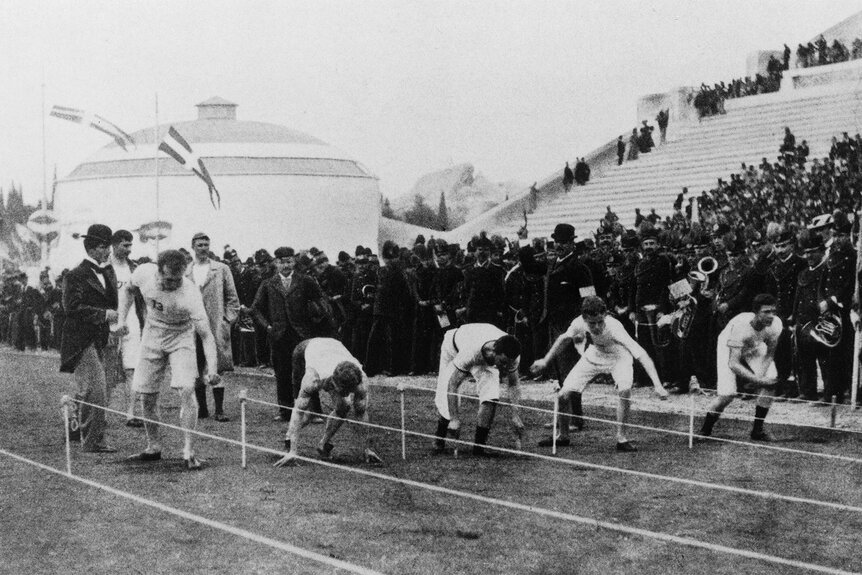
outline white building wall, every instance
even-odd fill
[[[376,246],[379,220],[379,189],[377,179],[366,178],[277,175],[269,176],[217,176],[217,183],[221,196],[221,209],[217,211],[211,206],[206,185],[194,175],[159,177],[159,203],[158,218],[174,225],[170,237],[160,243],[160,249],[189,247],[194,232],[205,231],[210,235],[213,251],[220,256],[224,245],[230,243],[244,260],[262,247],[272,252],[277,246],[288,245],[298,250],[316,246],[334,259],[340,249],[352,253],[355,245]],[[57,270],[77,264],[83,255],[82,241],[73,239],[72,233],[84,233],[91,223],[105,223],[113,228],[134,230],[157,219],[155,178],[128,177],[59,182],[54,208],[61,223],[60,237],[51,255],[52,269]],[[132,257],[155,256],[154,242],[142,243],[136,234]]]

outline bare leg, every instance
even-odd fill
[[[152,453],[155,452],[160,452],[162,448],[160,440],[160,426],[156,422],[160,421],[158,406],[158,393],[141,393],[143,415],[146,420],[144,426],[147,438],[147,445],[146,452]]]
[[[195,430],[197,421],[198,411],[198,404],[195,395],[195,391],[194,386],[180,389],[180,424],[184,431],[184,438],[183,459],[189,459],[195,454],[192,446],[193,440],[193,434],[190,432]]]
[[[135,415],[134,416],[137,397],[136,393],[132,389],[132,384],[134,377],[134,369],[125,369],[125,387],[128,405],[127,412],[127,420],[134,419]]]
[[[630,402],[631,390],[618,391],[617,422],[617,443],[623,443],[627,442],[625,431],[630,411]]]

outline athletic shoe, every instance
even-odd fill
[[[330,443],[326,443],[323,448],[318,447],[317,452],[320,459],[325,460],[331,460],[331,453],[334,447],[334,445]]]
[[[566,447],[571,445],[571,440],[567,437],[558,437],[555,444],[559,447]],[[538,446],[543,447],[552,447],[554,442],[552,437],[545,437],[538,442]]]
[[[151,462],[161,460],[162,456],[161,451],[151,452],[144,451],[137,454],[128,457],[126,461],[133,462]]]
[[[184,458],[186,465],[188,470],[194,471],[201,470],[207,465],[206,461],[198,459],[195,455],[192,455],[188,458]]]
[[[638,451],[635,445],[628,441],[623,442],[616,442],[616,451],[621,452],[636,452]]]
[[[144,427],[144,422],[141,420],[137,418],[130,418],[132,419],[127,419],[125,425],[128,427],[139,428]]]
[[[229,422],[230,420],[231,419],[222,413],[218,413],[214,414],[213,419],[218,422]]]
[[[753,431],[750,436],[753,441],[770,442],[774,441],[774,437],[766,431],[762,431],[756,432]]]

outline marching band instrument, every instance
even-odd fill
[[[648,328],[651,340],[654,347],[659,348],[667,347],[670,343],[670,331],[665,329],[660,329],[658,317],[659,310],[657,305],[651,304],[641,306],[641,311],[646,318],[644,325]]]
[[[821,314],[816,321],[810,321],[803,326],[801,331],[807,337],[816,342],[829,348],[834,348],[840,343],[843,333],[841,318],[836,314],[828,311]]]
[[[709,256],[699,259],[697,265],[697,271],[704,276],[702,290],[703,293],[708,290],[710,281],[710,276],[718,270],[718,262],[714,257]]]
[[[364,298],[369,299],[374,297],[376,290],[376,285],[370,284],[365,284],[361,289],[361,293]]]
[[[681,302],[682,306],[680,307],[671,314],[671,323],[670,328],[673,335],[679,339],[685,339],[689,336],[693,323],[694,318],[698,307],[697,301],[693,296],[688,296],[685,301]]]

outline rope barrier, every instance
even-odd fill
[[[862,464],[862,459],[852,457],[778,446],[761,443],[756,443],[725,438],[698,436],[705,440],[717,443],[724,443],[756,449],[836,460],[852,463]],[[626,426],[630,428],[686,437],[691,450],[694,443],[694,417],[693,412],[690,416],[688,432],[655,427],[627,422]],[[552,437],[552,454],[556,456],[556,441],[559,429],[558,416],[558,401],[554,399],[554,409],[550,411],[546,409],[523,405],[518,405],[518,407],[526,410],[552,414],[553,418],[554,431]],[[582,415],[583,420],[617,426],[618,421]],[[246,397],[247,402],[279,408],[278,404],[258,399]],[[335,417],[329,414],[321,414],[292,408],[299,412],[303,412],[326,418]],[[376,424],[362,422],[357,420],[350,420],[353,424],[373,426]],[[497,401],[498,405],[513,406],[514,404]],[[476,396],[464,395],[465,398],[478,399]],[[406,386],[405,389],[416,389],[418,388]],[[404,413],[404,408],[402,404],[402,418]]]
[[[324,555],[320,554],[237,527],[182,510],[78,476],[64,473],[60,470],[5,450],[0,447],[0,454],[34,466],[46,471],[57,474],[89,486],[181,518],[234,535],[241,537],[260,544],[296,555],[346,571],[363,575],[384,575],[380,572]]]
[[[789,427],[797,427],[836,431],[834,425],[830,427],[811,424],[781,423]],[[629,401],[635,403],[666,406],[667,402],[648,399],[630,398]],[[584,396],[592,398],[596,397],[601,398],[614,399],[618,399],[617,395],[594,393],[585,393]],[[405,389],[410,389],[428,392],[435,392],[435,389],[419,386],[405,385]],[[552,410],[523,405],[519,405],[519,407],[552,414]],[[844,429],[837,429],[840,432],[852,434],[862,434],[862,430]],[[734,414],[734,419],[745,421],[753,421],[754,417],[739,416]],[[710,411],[705,408],[695,408],[696,413],[705,414]],[[476,400],[478,396],[467,394],[457,394],[453,394]],[[392,387],[391,385],[379,383],[373,384],[378,387]],[[504,402],[497,400],[498,405],[510,406],[513,404]],[[675,414],[679,412],[672,411],[662,412],[663,413]],[[829,405],[816,402],[811,402],[822,406]],[[549,397],[556,394],[555,391],[548,394]],[[749,394],[737,394],[740,395],[751,395]],[[751,397],[757,397],[755,394]]]
[[[860,430],[845,429],[807,424],[780,423],[788,427],[796,427],[818,429],[829,431],[839,431],[843,433],[854,434],[862,434]],[[517,407],[524,409],[542,413],[553,414],[552,410],[522,404],[518,404]],[[631,397],[628,401],[636,403],[667,404],[664,402],[658,402],[651,400],[639,400]],[[434,392],[436,390],[418,386],[405,386],[405,389],[410,389],[428,392]],[[608,422],[616,424],[616,420],[607,420],[599,418],[593,418],[586,416],[579,416],[586,420],[591,420],[599,422]],[[601,397],[614,399],[618,399],[618,396],[601,394],[584,394],[588,397]],[[734,415],[733,419],[741,421],[753,422],[755,418]],[[449,392],[450,395],[457,395],[474,400],[478,399],[476,395],[453,393]],[[694,408],[695,412],[701,414],[709,413],[709,408]],[[496,399],[496,403],[501,406],[514,406],[514,404]],[[661,412],[673,415],[679,415],[684,413],[684,411],[677,412],[673,411]],[[665,430],[661,428],[655,428],[643,427],[643,428],[661,432]],[[378,387],[392,387],[384,384],[377,384]],[[556,396],[556,391],[551,394]]]
[[[838,503],[826,502],[810,499],[784,495],[774,492],[751,490],[743,488],[689,479],[663,475],[587,462],[580,460],[566,458],[562,459],[533,452],[522,451],[491,445],[481,445],[485,448],[513,455],[526,456],[542,460],[598,470],[614,472],[647,478],[664,480],[687,485],[732,492],[742,494],[829,507],[852,512],[862,512],[862,508]],[[400,429],[377,424],[344,419],[350,423],[366,426],[384,431],[401,433]],[[405,433],[417,437],[435,440],[439,438],[435,435],[414,431],[406,430]],[[454,438],[447,438],[447,442],[467,447],[474,447],[476,443]],[[248,398],[249,403],[258,403],[266,405],[272,405],[267,402]],[[309,411],[293,409],[298,412],[313,413]],[[235,441],[224,437],[224,441],[234,442]],[[326,417],[335,417],[328,414]]]
[[[680,544],[813,571],[838,575],[861,575],[852,572],[731,547],[705,542],[691,538],[678,536],[575,515],[528,505],[391,476],[368,470],[343,466],[338,464],[297,455],[297,460],[424,489],[564,520],[594,527]],[[644,472],[623,469],[573,460],[556,458],[491,446],[484,447],[519,455],[527,455],[550,461],[563,461],[578,466],[609,471],[617,471],[636,476],[669,480],[673,482],[799,503],[806,503],[845,511],[862,512],[862,508],[830,502],[823,502],[803,498],[679,478],[668,477]],[[235,445],[241,445],[240,441],[190,430],[188,431]],[[283,451],[250,444],[250,448],[264,453],[283,455]],[[123,412],[84,402],[77,403],[103,409],[114,413],[123,414]],[[26,461],[31,461],[0,449],[0,453]],[[433,438],[437,436],[408,431],[412,435]],[[466,445],[475,445],[470,442],[449,439],[451,441]],[[392,428],[375,425],[373,426],[389,431],[399,431]],[[244,530],[225,525],[228,529],[235,529],[240,536]],[[33,462],[39,466],[58,473],[58,470]],[[89,481],[73,476],[75,480]],[[155,502],[150,502],[155,506],[162,505]],[[101,485],[92,482],[97,488]],[[249,532],[250,537],[256,535]],[[113,492],[113,488],[106,489]],[[123,496],[127,496],[117,490]]]

